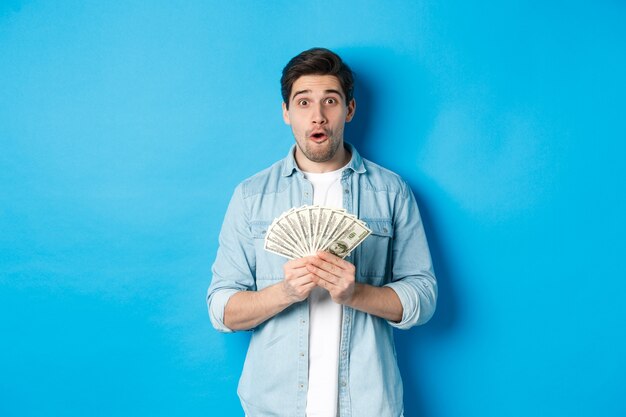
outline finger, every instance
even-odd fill
[[[306,299],[316,285],[313,281],[296,286],[291,286],[289,293],[294,296],[300,301]]]
[[[292,268],[290,269],[304,267],[310,261],[310,257],[301,257],[303,258],[298,258],[288,261],[285,265],[286,268]]]
[[[340,276],[344,273],[343,269],[332,263],[326,261],[319,258],[315,258],[311,260],[310,264],[331,274],[336,276]]]
[[[285,278],[290,279],[295,279],[303,276],[309,273],[308,269],[305,266],[293,269],[289,269],[289,267],[285,272]]]
[[[304,258],[300,258],[289,261],[285,263],[283,267],[286,274],[289,271],[293,271],[302,270],[305,268],[307,264],[309,264],[314,257],[308,257]]]
[[[308,264],[307,267],[309,271],[320,279],[326,282],[331,285],[336,285],[340,278],[312,264]],[[328,288],[325,285],[324,288]]]
[[[338,267],[345,270],[350,268],[351,263],[339,257],[328,252],[323,251],[319,251],[318,253],[317,251],[317,256],[321,259]]]
[[[322,288],[327,289],[330,284],[326,281],[320,278],[316,278],[318,279],[317,285]]]
[[[311,282],[303,285],[302,287],[303,289],[308,291],[309,290],[316,286],[316,283],[312,281]]]
[[[294,287],[297,287],[307,285],[311,283],[315,284],[313,274],[307,271],[306,275],[304,275],[295,279],[291,280],[290,281],[290,285]]]
[[[311,273],[310,275],[313,283],[318,286],[321,286],[320,283],[322,280],[321,278],[316,275]]]

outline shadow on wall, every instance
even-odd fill
[[[405,331],[395,331],[395,337],[399,364],[403,378],[404,386],[405,417],[420,416],[433,416],[435,408],[424,395],[424,387],[428,386],[429,381],[423,380],[424,372],[421,372],[425,363],[429,361],[428,355],[442,342],[437,340],[443,338],[452,333],[459,323],[458,307],[459,303],[454,290],[453,280],[457,273],[453,271],[452,264],[447,256],[446,245],[437,232],[443,228],[438,226],[437,217],[429,205],[412,186],[413,191],[416,197],[427,236],[438,284],[438,296],[437,309],[429,322],[422,326]]]
[[[432,319],[422,327],[395,332],[398,360],[404,384],[405,417],[434,415],[435,406],[426,399],[424,388],[428,386],[428,381],[423,380],[423,366],[429,359],[427,355],[435,349],[441,338],[451,333],[458,324],[458,304],[452,281],[455,275],[447,255],[446,244],[442,239],[443,223],[427,199],[416,184],[427,182],[416,165],[419,153],[436,118],[436,109],[429,77],[411,57],[399,55],[387,49],[379,48],[358,48],[347,51],[344,57],[355,73],[355,96],[357,103],[357,112],[347,131],[347,136],[363,156],[397,172],[408,182],[416,197],[426,232],[438,282],[439,295],[437,309]],[[441,192],[436,198],[446,200]],[[410,126],[397,125],[409,121]],[[390,123],[395,126],[383,126]],[[343,56],[343,51],[337,51]]]
[[[384,166],[394,164],[388,167],[393,170],[400,165],[410,167],[415,161],[406,158],[415,158],[423,144],[423,139],[427,137],[435,119],[436,109],[433,100],[434,83],[432,75],[428,72],[415,56],[386,48],[378,47],[361,47],[337,51],[351,67],[354,73],[354,93],[356,101],[356,115],[346,129],[346,140],[356,146],[361,155]]]

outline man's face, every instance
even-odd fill
[[[345,97],[337,77],[330,75],[305,75],[297,79],[293,84],[289,104],[289,110],[283,102],[283,117],[286,124],[290,125],[297,144],[296,151],[296,161],[303,161],[310,165],[306,160],[322,166],[333,167],[338,163],[337,170],[344,161],[339,161],[345,154],[337,151],[343,148],[343,141],[344,125],[353,118],[355,107],[355,101],[346,104]]]

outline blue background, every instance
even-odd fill
[[[268,7],[252,1],[0,1],[0,416],[171,416],[242,415],[235,392],[248,338],[247,334],[221,335],[210,327],[204,299],[223,215],[235,184],[285,155],[294,138],[281,119],[279,79],[283,65],[294,55],[312,46],[325,46],[338,51],[357,73],[357,112],[345,135],[369,158],[401,174],[415,190],[422,211],[440,284],[438,313],[428,325],[397,334],[398,354],[405,382],[406,417],[511,416],[626,416],[626,348],[625,185],[626,4],[617,0],[546,2],[274,1]]]

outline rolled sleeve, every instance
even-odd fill
[[[405,191],[402,196],[402,201],[395,214],[393,255],[392,278],[390,282],[384,285],[393,289],[398,296],[403,308],[402,320],[398,322],[388,321],[391,326],[401,329],[408,329],[414,326],[426,323],[434,314],[438,294],[437,283],[434,273],[430,254],[420,214],[414,196],[409,187],[405,184]]]
[[[436,283],[429,283],[429,278],[426,282],[422,281],[420,286],[420,282],[406,282],[412,280],[404,280],[390,283],[385,285],[395,291],[399,298],[403,308],[402,320],[399,322],[387,321],[391,326],[405,330],[417,325],[420,325],[428,321],[434,313],[436,307],[437,291]]]
[[[224,311],[227,303],[231,296],[240,291],[239,290],[233,289],[221,289],[223,290],[216,291],[212,294],[207,294],[207,301],[209,316],[213,327],[217,330],[224,333],[232,333],[233,331],[224,324]],[[208,300],[210,296],[212,300]]]
[[[226,213],[219,238],[219,246],[212,270],[213,274],[212,280],[207,292],[207,300],[208,311],[212,325],[219,331],[229,333],[233,331],[224,324],[224,311],[230,297],[238,292],[256,289],[254,279],[256,264],[255,252],[242,192],[240,185],[235,191]]]

